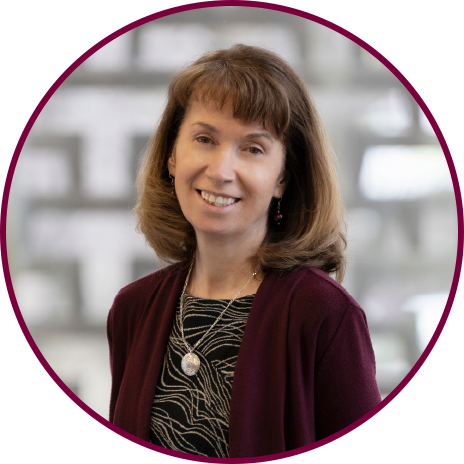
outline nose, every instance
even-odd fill
[[[217,185],[233,181],[235,177],[235,153],[233,147],[225,145],[216,148],[211,154],[206,171],[206,175]]]

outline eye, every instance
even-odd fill
[[[251,147],[247,147],[247,149],[251,154],[255,155],[259,155],[263,154],[263,151],[259,148],[255,146],[249,146]]]
[[[209,137],[205,136],[200,136],[195,139],[195,140],[202,144],[207,144],[212,143],[212,141]]]

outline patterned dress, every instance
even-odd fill
[[[234,300],[222,318],[200,344],[195,351],[201,362],[200,368],[196,375],[188,376],[181,370],[181,361],[187,350],[181,338],[180,323],[180,300],[178,304],[165,356],[162,370],[157,386],[151,413],[150,438],[152,443],[166,448],[191,454],[212,457],[228,457],[229,408],[235,365],[254,294]],[[230,300],[216,300],[199,298],[184,294],[184,336],[192,347],[211,326]]]

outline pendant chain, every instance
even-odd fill
[[[226,307],[221,313],[211,326],[201,338],[197,341],[193,347],[187,342],[184,336],[183,317],[183,303],[184,299],[185,291],[187,287],[194,262],[194,257],[191,263],[187,277],[185,282],[180,300],[180,321],[182,341],[191,354],[210,332],[221,319],[229,307],[248,285],[258,272],[256,270],[247,282],[233,298],[229,302]]]

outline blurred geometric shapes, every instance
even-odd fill
[[[408,345],[403,335],[398,332],[393,330],[378,333],[371,331],[371,338],[376,360],[376,377],[379,388],[382,394],[389,393],[404,377],[412,367],[408,359],[410,355],[408,351]]]
[[[437,202],[437,204],[431,204],[421,212],[419,219],[419,242],[421,255],[428,260],[432,260],[439,262],[447,257],[452,257],[456,255],[456,248],[458,236],[456,206],[450,202],[443,204],[443,202]],[[449,268],[450,277],[452,280],[452,267]]]
[[[83,210],[67,211],[42,209],[31,214],[28,220],[29,244],[30,256],[36,260],[45,259],[59,262],[72,259],[77,260],[79,267],[79,281],[81,309],[84,320],[91,324],[101,324],[105,322],[110,307],[117,292],[132,280],[131,260],[135,257],[147,259],[152,258],[155,266],[157,262],[153,251],[149,252],[142,235],[135,233],[134,217],[129,212],[105,210]]]
[[[102,127],[100,131],[85,138],[82,142],[82,151],[80,171],[81,185],[81,193],[86,196],[90,197],[107,198],[116,198],[125,197],[129,192],[132,186],[131,179],[129,175],[131,166],[129,157],[130,149],[130,140],[128,136],[122,132],[116,134],[111,127]]]
[[[404,377],[416,362],[421,353],[417,347],[415,320],[414,316],[411,314],[400,312],[393,318],[375,323],[369,322],[369,326],[373,348],[375,353],[376,363],[376,375],[377,381],[382,397],[391,392]]]
[[[399,308],[403,300],[401,292],[401,287],[399,283],[391,281],[387,279],[379,280],[376,279],[373,284],[370,284],[359,301],[366,314],[369,324],[385,324],[389,321],[393,321],[398,318]]]
[[[419,107],[419,125],[422,131],[427,135],[432,137],[436,135],[435,132],[428,119]]]
[[[227,48],[236,43],[243,43],[268,49],[276,53],[293,66],[299,65],[301,61],[301,50],[296,36],[290,28],[279,26],[278,24],[254,25],[251,27],[249,23],[240,23],[224,28],[221,37],[222,42],[221,46]]]
[[[131,281],[131,274],[130,263],[126,262],[122,256],[112,253],[107,250],[91,253],[87,253],[80,259],[80,275],[82,306],[82,314],[85,321],[90,324],[105,324],[109,310],[117,293]]]
[[[215,48],[215,34],[203,25],[197,24],[161,24],[154,22],[141,28],[139,37],[137,62],[140,68],[144,70],[152,70],[160,72],[171,72],[176,71],[187,63],[192,62],[206,51]]]
[[[411,235],[411,230],[409,228],[399,221],[389,221],[383,229],[383,235],[382,248],[377,255],[382,258],[382,262],[386,265],[393,265],[400,266],[400,263],[404,263],[409,259],[414,259],[414,251],[409,237],[408,236],[408,231]]]
[[[396,137],[405,135],[411,127],[412,121],[411,107],[403,92],[396,88],[391,88],[386,94],[369,105],[365,113],[360,120],[362,126],[366,127],[376,134],[385,137]]]
[[[124,198],[130,194],[133,187],[131,149],[131,138],[135,135],[146,134],[147,138],[154,131],[164,103],[164,92],[156,90],[139,90],[112,88],[87,87],[81,88],[66,89],[55,96],[46,106],[37,120],[35,129],[44,133],[63,135],[78,135],[82,138],[80,164],[81,193],[86,196],[100,198]]]
[[[53,198],[65,196],[73,188],[72,169],[66,154],[59,150],[43,148],[29,148],[22,151],[21,155],[18,160],[18,165],[15,171],[14,177],[15,187],[20,195],[27,197],[53,197]]]
[[[59,288],[54,278],[50,275],[42,271],[25,270],[18,272],[14,279],[13,284],[17,301],[22,314],[27,324],[38,324],[50,321],[54,317],[56,304],[59,299]]]
[[[317,24],[311,23],[307,40],[307,56],[310,64],[309,69],[311,75],[315,75],[323,79],[325,83],[343,82],[348,80],[353,70],[357,66],[356,52],[359,47],[341,34],[335,33],[327,27]]]
[[[147,251],[143,235],[135,233],[135,219],[131,213],[122,211],[81,209],[72,211],[49,209],[41,209],[31,214],[27,219],[28,243],[31,254],[35,257],[62,258],[74,258],[102,252],[109,253],[123,257],[137,255],[146,257]]]
[[[441,292],[435,293],[415,295],[407,299],[402,308],[403,311],[414,313],[416,320],[416,334],[420,351],[423,351],[426,347],[434,333],[441,318],[447,302],[449,294],[445,292]]]
[[[108,364],[108,344],[103,326],[100,334],[91,334],[66,332],[40,335],[40,331],[34,338],[43,355],[52,368],[60,377],[63,382],[74,391],[78,392],[79,398],[103,417],[108,418],[108,393],[111,387],[111,379]]]
[[[366,67],[366,69],[373,71],[386,71],[386,69],[383,63],[381,62],[370,53],[364,49],[365,48],[360,47],[360,60],[362,64]]]
[[[351,208],[347,210],[347,220],[349,243],[350,250],[351,248],[366,247],[366,242],[372,242],[377,236],[381,227],[382,219],[379,213],[375,209],[362,207],[357,207],[355,208]]]
[[[440,147],[431,145],[378,145],[368,147],[365,151],[360,169],[359,184],[362,194],[368,199],[378,201],[407,201],[429,196],[441,192],[453,191],[450,175],[447,164]]]
[[[112,72],[125,70],[129,67],[131,56],[131,46],[132,32],[128,32],[113,40],[101,48],[86,60],[82,65],[82,67],[95,72]]]
[[[159,260],[155,258],[154,252],[152,250],[152,256],[148,255],[144,258],[139,258],[132,260],[131,267],[132,276],[131,281],[136,280],[152,273],[164,266]]]
[[[232,44],[241,43],[264,47],[277,53],[294,66],[299,64],[301,60],[301,52],[295,34],[287,28],[274,24],[263,25],[246,23],[235,23],[230,26],[226,24],[221,29],[221,34],[217,35],[213,31],[202,25],[194,24],[155,24],[140,29],[138,63],[139,67],[144,70],[163,72],[171,72],[176,71],[187,63],[192,62],[207,51],[218,48],[229,48]]]

